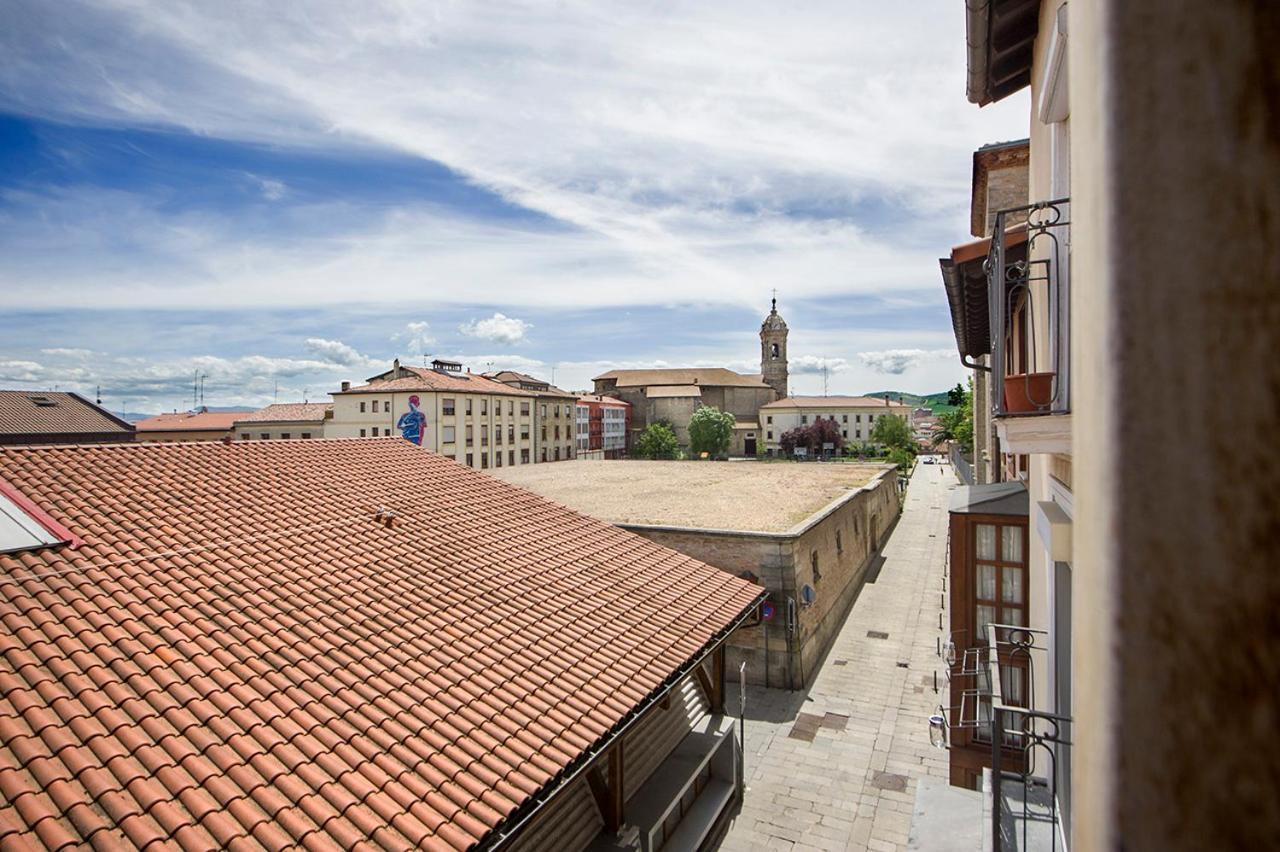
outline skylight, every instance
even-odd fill
[[[54,532],[34,514],[40,511],[33,506],[29,509],[21,504],[26,501],[16,492],[0,483],[0,553],[7,553],[39,549],[66,544],[71,540]]]

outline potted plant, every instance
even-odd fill
[[[1004,408],[1007,413],[1033,413],[1048,410],[1053,402],[1055,393],[1054,382],[1057,374],[1051,372],[1008,374],[1004,380]]]

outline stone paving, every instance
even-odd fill
[[[745,754],[747,787],[742,807],[720,845],[720,850],[873,850],[887,852],[907,849],[918,779],[923,777],[948,778],[948,754],[930,746],[927,720],[943,698],[933,690],[933,671],[942,672],[937,648],[942,601],[949,494],[957,482],[950,466],[921,464],[912,477],[902,518],[882,550],[884,561],[874,581],[863,587],[810,689],[796,692],[748,686]],[[729,714],[738,715],[737,688],[730,688]]]

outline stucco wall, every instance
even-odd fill
[[[750,684],[799,688],[812,678],[819,661],[831,645],[874,559],[871,537],[874,531],[879,547],[900,511],[896,471],[888,467],[867,485],[847,495],[786,533],[717,531],[642,525],[621,525],[639,534],[739,576],[751,572],[768,591],[776,614],[770,625],[738,630],[728,643],[727,664],[731,672],[745,659]],[[799,629],[789,649],[786,632],[787,600],[796,600]],[[817,592],[813,606],[800,606],[802,589],[807,584]],[[811,562],[816,551],[821,577],[815,584]]]

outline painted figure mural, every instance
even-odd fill
[[[403,438],[412,443],[421,446],[424,438],[426,426],[426,416],[419,410],[420,398],[416,395],[411,395],[409,399],[409,411],[402,415],[397,422],[397,427],[400,431]]]

